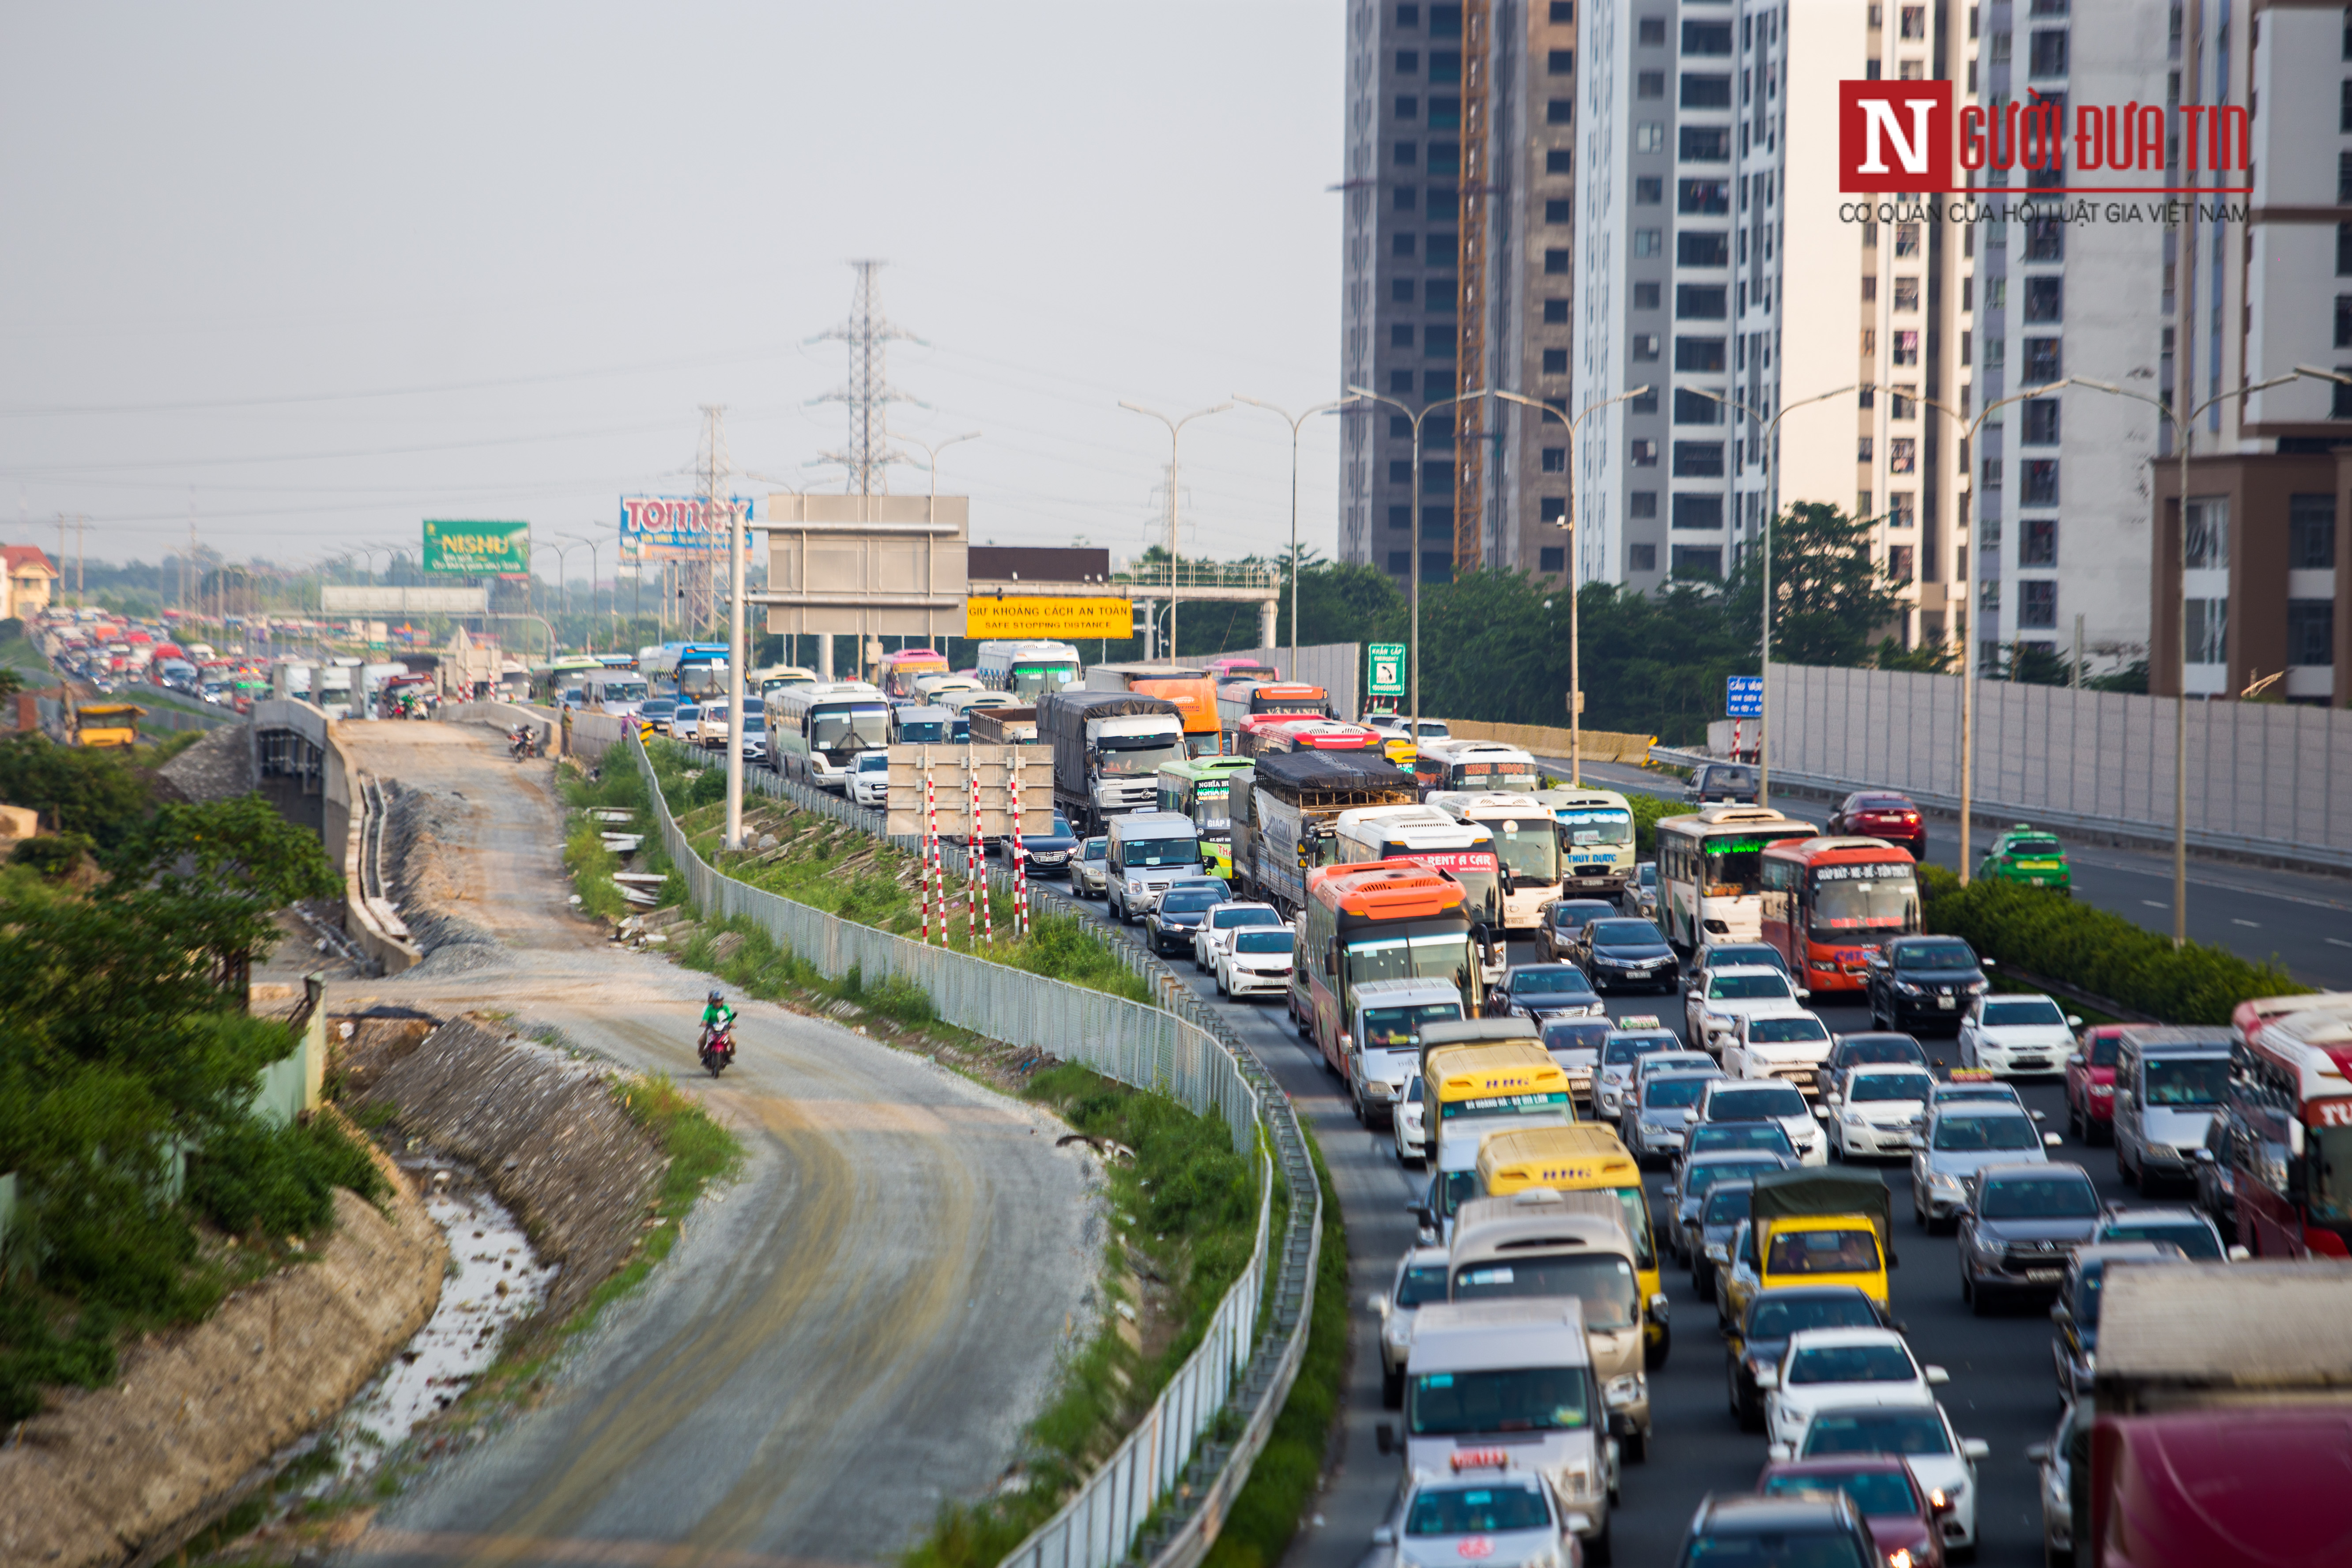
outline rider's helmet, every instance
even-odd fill
[[[714,987],[708,993],[707,1001],[712,1005],[719,1005],[722,1000],[722,994],[719,989]]]

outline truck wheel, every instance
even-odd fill
[[[1612,1523],[1604,1519],[1601,1531],[1587,1542],[1584,1557],[1588,1564],[1607,1565],[1613,1562],[1612,1548],[1611,1537]]]
[[[1645,1344],[1644,1360],[1645,1369],[1654,1372],[1664,1367],[1668,1360],[1672,1345],[1671,1330],[1661,1333],[1655,1342]]]
[[[1621,1441],[1621,1456],[1627,1461],[1637,1464],[1646,1464],[1650,1457],[1650,1435],[1647,1431],[1638,1430]]]
[[[1402,1371],[1389,1369],[1384,1361],[1381,1377],[1381,1401],[1384,1408],[1400,1409],[1402,1402],[1403,1376]]]

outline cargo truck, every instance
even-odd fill
[[[1412,779],[1374,754],[1307,752],[1270,755],[1257,759],[1250,771],[1231,775],[1228,798],[1232,862],[1238,896],[1271,903],[1291,919],[1304,907],[1307,870],[1350,858],[1337,852],[1331,830],[1342,812],[1369,806],[1409,804],[1416,798]]]
[[[1081,837],[1101,833],[1110,818],[1130,812],[1157,808],[1159,766],[1184,755],[1181,712],[1171,700],[1124,691],[1062,689],[1041,693],[1036,705],[1038,738],[1053,747],[1055,803]]]
[[[1174,704],[1181,715],[1187,754],[1197,757],[1220,754],[1225,750],[1220,727],[1215,688],[1206,668],[1188,666],[1136,663],[1132,664],[1097,664],[1086,668],[1084,688],[1097,691],[1128,692],[1161,698]]]

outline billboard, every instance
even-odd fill
[[[623,562],[695,560],[711,561],[728,549],[730,518],[698,496],[678,497],[625,497],[621,499],[620,545]],[[752,516],[752,499],[735,496],[729,504],[748,527]]]
[[[414,585],[329,585],[321,587],[321,612],[327,614],[478,615],[487,614],[488,589],[480,587],[438,587]]]
[[[999,596],[968,597],[964,636],[972,638],[1020,638],[1061,639],[1075,637],[1125,639],[1135,636],[1131,602],[1124,597]]]
[[[520,521],[426,521],[423,524],[422,568],[427,572],[475,574],[528,575],[530,569],[530,524]]]

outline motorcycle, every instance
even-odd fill
[[[527,727],[519,727],[509,733],[510,753],[514,759],[520,762],[536,757],[539,753],[539,744],[536,733]]]
[[[735,1052],[731,1023],[714,1029],[705,1029],[698,1050],[701,1064],[712,1078],[717,1079],[727,1066],[731,1065]]]

